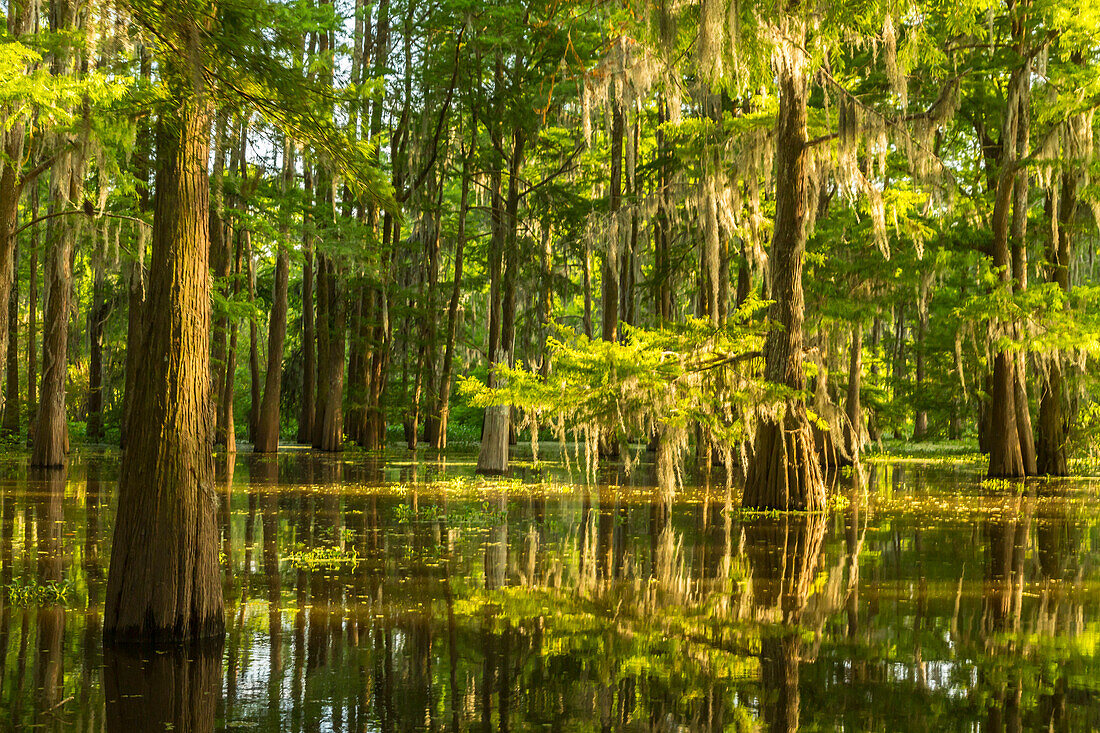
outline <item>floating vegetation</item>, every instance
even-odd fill
[[[361,559],[355,550],[329,546],[318,546],[283,556],[281,560],[288,562],[297,569],[315,570],[328,568],[345,567],[356,568]]]
[[[23,577],[14,578],[12,583],[4,587],[6,598],[13,605],[25,606],[59,604],[64,605],[68,603],[70,593],[72,589],[68,581],[57,582],[53,581],[41,582],[33,578]]]

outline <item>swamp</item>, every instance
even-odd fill
[[[672,496],[656,488],[651,464],[628,476],[608,468],[592,483],[574,483],[560,462],[506,481],[474,477],[474,453],[440,461],[395,454],[351,461],[299,451],[218,461],[220,575],[226,601],[225,643],[168,652],[103,647],[100,639],[118,460],[115,452],[80,451],[65,474],[3,464],[0,551],[8,594],[0,614],[0,716],[20,730],[250,730],[259,731],[662,730],[1090,730],[1100,726],[1100,520],[1097,479],[1056,479],[1023,485],[984,480],[971,455],[937,460],[877,460],[829,482],[830,515],[738,512],[738,491],[722,482],[693,485]]]
[[[0,0],[0,731],[353,733],[410,731],[1100,731],[1100,2],[1080,0]]]

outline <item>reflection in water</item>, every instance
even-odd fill
[[[229,627],[224,646],[158,654],[100,647],[104,571],[109,548],[117,456],[78,457],[67,472],[30,472],[18,462],[0,463],[0,681],[0,728],[60,730],[290,731],[594,729],[613,731],[850,729],[855,730],[1086,730],[1097,727],[1100,507],[1084,481],[993,489],[946,468],[878,466],[835,480],[831,515],[742,516],[735,488],[721,483],[689,488],[675,497],[651,488],[643,471],[627,477],[608,470],[596,485],[498,483],[476,488],[465,461],[422,465],[320,458],[304,454],[226,457],[218,469],[224,498],[219,517]]]
[[[108,647],[105,651],[103,683],[106,712],[106,730],[110,733],[133,733],[137,731],[186,731],[192,733],[211,733],[215,730],[216,710],[221,687],[222,644],[218,642],[183,648],[137,650],[121,646]]]

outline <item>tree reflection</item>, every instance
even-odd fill
[[[211,733],[215,730],[216,712],[221,691],[222,675],[222,646],[219,642],[154,650],[114,645],[104,649],[104,692],[108,733],[131,733],[149,730],[170,730],[179,733]]]
[[[794,731],[798,729],[800,712],[799,671],[802,637],[799,629],[819,563],[825,531],[825,518],[822,514],[790,515],[779,518],[762,518],[747,523],[744,528],[747,552],[752,569],[753,598],[760,619],[769,624],[761,630],[760,655],[762,695],[761,714],[769,731]]]

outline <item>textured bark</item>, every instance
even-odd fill
[[[72,250],[74,233],[66,216],[47,221],[45,282],[46,290],[43,324],[42,374],[41,393],[36,417],[32,448],[31,465],[43,467],[63,465],[68,446],[68,429],[65,405],[65,392],[68,364],[67,352],[69,319],[72,289]],[[77,164],[71,158],[71,153],[62,153],[59,160],[51,177],[51,192],[50,211],[59,211],[67,209],[74,193],[73,180],[67,173]]]
[[[287,329],[288,286],[289,280],[289,254],[281,240],[278,248],[268,335],[268,357],[265,375],[262,401],[257,422],[257,432],[254,443],[254,451],[260,453],[278,451],[280,419],[279,412],[284,346]],[[288,191],[293,184],[294,171],[293,146],[289,141],[284,146],[284,191]]]
[[[165,54],[159,61],[170,97],[157,124],[158,166],[148,302],[144,309],[143,368],[136,374],[132,418],[133,430],[122,460],[118,504],[104,612],[104,638],[110,642],[172,642],[224,635],[224,611],[218,559],[215,491],[211,450],[209,342],[210,315],[208,149],[210,117],[202,90],[193,88],[203,78],[185,63],[199,53],[192,48],[193,56]],[[166,30],[191,45],[201,38],[193,18],[170,10]]]
[[[802,272],[806,241],[805,231],[807,174],[806,161],[808,84],[803,53],[800,49],[806,33],[803,23],[792,21],[787,33],[793,35],[779,65],[779,105],[776,146],[776,211],[771,258],[772,276],[770,318],[778,327],[769,332],[765,344],[765,377],[770,381],[798,391],[804,384],[802,331],[804,304]],[[787,405],[779,419],[761,419],[754,442],[754,455],[747,474],[742,506],[755,509],[822,511],[825,507],[825,489],[804,404],[796,398]]]

